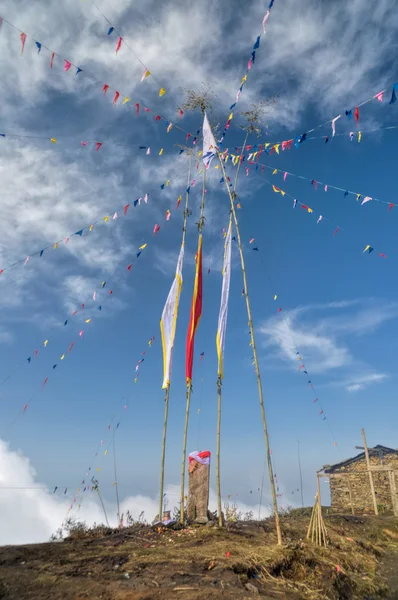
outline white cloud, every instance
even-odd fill
[[[375,383],[379,383],[383,381],[388,378],[388,375],[383,373],[369,373],[371,374],[359,375],[355,377],[351,377],[344,385],[346,390],[350,392],[356,392],[364,389],[370,385]]]
[[[67,496],[62,488],[55,493],[37,480],[36,472],[29,460],[20,452],[11,451],[7,443],[0,439],[0,515],[2,515],[0,533],[0,545],[18,544],[48,541],[51,535],[57,530],[68,515],[75,517],[89,525],[105,522],[103,511],[99,503],[94,500],[94,493],[85,493],[80,510],[76,510],[76,504],[69,514],[68,510],[73,500],[74,490],[67,489]],[[132,517],[136,520],[144,511],[146,520],[151,522],[158,512],[158,498],[137,495],[127,497],[121,500],[120,509],[124,514],[129,510]],[[172,511],[179,503],[180,489],[178,485],[170,485],[165,488],[167,503],[167,509]],[[105,506],[110,526],[117,527],[116,506],[112,503],[106,503]],[[244,513],[251,511],[258,516],[259,505],[248,505],[239,501],[237,505],[239,510]],[[210,489],[210,510],[216,510],[217,503],[215,491]],[[266,497],[260,514],[262,518],[269,514]]]

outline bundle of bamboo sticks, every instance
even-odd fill
[[[307,539],[311,539],[312,542],[319,546],[327,546],[327,531],[323,521],[321,505],[319,494],[317,493],[315,497],[315,501],[307,534]]]

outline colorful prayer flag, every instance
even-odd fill
[[[186,343],[186,379],[187,385],[190,385],[192,378],[192,373],[194,349],[194,341],[196,330],[200,320],[202,312],[202,234],[199,234],[198,247],[196,257],[196,266],[194,288],[191,307],[190,318],[187,334]]]
[[[232,222],[230,221],[224,247],[224,259],[222,273],[223,278],[220,309],[218,323],[218,327],[216,337],[216,344],[218,359],[218,375],[221,380],[223,377],[223,364],[225,341],[226,330],[228,311],[228,306],[230,283],[231,259],[231,242]]]

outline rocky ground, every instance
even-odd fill
[[[100,600],[143,600],[181,598],[188,600],[222,598],[228,599],[253,598],[297,600],[304,599],[375,600],[379,598],[398,599],[398,520],[391,517],[366,517],[330,516],[325,518],[329,539],[328,548],[319,548],[305,540],[309,520],[308,513],[296,513],[282,518],[284,547],[277,547],[273,521],[229,523],[223,531],[214,526],[198,526],[175,530],[139,525],[119,530],[100,529],[77,534],[66,540],[52,543],[0,548],[0,598],[10,600]]]

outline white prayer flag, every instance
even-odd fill
[[[175,278],[170,289],[162,314],[160,325],[162,341],[164,370],[164,376],[162,390],[170,386],[172,362],[172,356],[174,345],[177,319],[179,306],[179,302],[182,286],[182,270],[184,255],[184,246],[182,243],[177,263]]]
[[[231,258],[231,244],[232,222],[230,221],[226,238],[225,239],[223,268],[222,272],[223,278],[222,286],[221,301],[216,339],[216,343],[218,359],[218,375],[222,380],[223,376],[223,363],[225,340],[228,311],[228,306],[230,282]]]
[[[204,116],[203,127],[203,161],[207,169],[208,168],[214,156],[216,156],[216,143],[209,123],[207,118],[207,114],[205,112]]]

